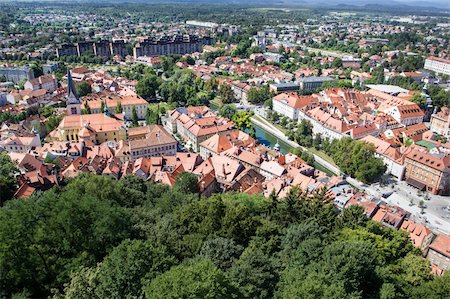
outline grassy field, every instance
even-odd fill
[[[175,106],[167,103],[168,102],[159,102],[159,109],[165,109],[165,111],[169,111],[175,108]],[[149,103],[148,106],[152,111],[156,112],[158,108],[158,103]]]
[[[210,108],[212,108],[214,110],[219,110],[223,105],[223,104],[220,98],[218,97],[214,98],[211,102],[210,100]]]
[[[272,126],[276,128],[282,132],[286,135],[287,134],[287,130],[283,127],[281,125],[272,123],[267,120],[266,119],[261,117],[257,115],[252,116],[259,121],[266,124],[270,126]]]
[[[317,150],[313,147],[309,147],[311,148],[308,148],[308,151],[320,157],[326,161],[336,166],[333,159],[328,155],[325,152]]]

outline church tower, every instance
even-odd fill
[[[81,103],[78,96],[76,91],[74,82],[71,75],[70,68],[68,68],[67,71],[67,102],[66,100],[67,108],[67,114],[70,115],[80,115],[81,113]]]

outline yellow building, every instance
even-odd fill
[[[90,141],[97,144],[112,140],[117,141],[126,139],[126,131],[124,123],[124,116],[121,114],[85,114],[81,115],[69,115],[65,116],[57,128],[48,135],[49,141]]]
[[[147,111],[148,102],[142,98],[136,95],[129,95],[125,96],[108,94],[104,95],[104,94],[97,93],[83,98],[83,102],[82,107],[90,106],[91,113],[102,113],[102,103],[112,112],[116,110],[116,107],[120,104],[122,106],[122,110],[126,120],[131,120],[133,108],[135,109],[137,117],[139,120],[145,119]]]

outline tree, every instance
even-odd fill
[[[218,82],[216,78],[214,76],[206,81],[204,86],[205,90],[210,91],[216,91],[218,87]]]
[[[132,125],[133,127],[137,127],[139,125],[138,123],[138,119],[137,112],[135,106],[133,106],[132,109]]]
[[[211,298],[209,299],[221,298],[225,299],[232,298],[239,298],[240,296],[237,290],[227,278],[225,274],[220,270],[208,259],[201,259],[181,264],[158,276],[145,288],[146,298]]]
[[[335,58],[331,64],[331,67],[334,68],[338,68],[342,67],[342,59],[338,57],[336,58]]]
[[[344,209],[340,215],[340,219],[341,225],[347,227],[354,228],[358,226],[364,227],[366,224],[368,220],[367,216],[364,213],[364,209],[362,206],[354,204]]]
[[[174,187],[177,191],[183,194],[194,193],[198,193],[199,191],[198,181],[198,177],[192,173],[188,172],[183,172],[177,176]]]
[[[12,198],[15,192],[16,188],[16,180],[14,176],[18,171],[18,170],[13,162],[7,152],[0,152],[0,191],[1,189],[0,196],[0,207],[6,201]]]
[[[226,271],[239,257],[243,251],[243,247],[237,244],[232,239],[219,237],[220,238],[210,239],[204,242],[200,251],[200,256],[210,259],[220,270]]]
[[[110,178],[91,176],[79,176],[68,184],[63,191],[53,189],[24,201],[9,201],[6,208],[0,210],[0,266],[1,272],[0,281],[1,289],[8,293],[12,293],[26,288],[38,297],[45,297],[51,288],[62,288],[63,284],[68,281],[70,273],[83,267],[90,267],[101,261],[106,254],[123,240],[131,237],[132,228],[129,211],[120,208],[112,202],[121,196]]]
[[[48,117],[54,114],[55,110],[55,108],[51,106],[45,106],[40,108],[39,109],[39,115],[46,117]]]
[[[420,107],[425,108],[427,104],[427,102],[425,96],[418,92],[417,92],[411,97],[410,101],[411,101],[419,105]]]
[[[416,299],[424,298],[433,299],[437,299],[448,298],[450,291],[450,271],[446,271],[442,276],[435,277],[434,279],[426,282],[416,287],[411,290],[411,298]]]
[[[83,113],[81,114],[91,114],[91,111],[90,107],[86,101],[84,104],[84,107],[81,112]],[[102,103],[103,105],[103,102]]]
[[[39,62],[35,62],[31,64],[31,68],[33,72],[34,77],[37,78],[38,78],[38,77],[43,75],[43,70],[42,66]]]
[[[93,295],[96,298],[139,298],[143,297],[142,283],[150,280],[154,278],[158,275],[170,269],[176,262],[175,258],[168,253],[165,247],[153,243],[149,241],[135,240],[126,240],[114,248],[95,269],[89,270],[83,269],[74,275],[69,286],[65,290],[66,298],[92,298]],[[88,288],[90,296],[81,296]]]
[[[120,101],[119,101],[116,106],[115,109],[115,113],[119,114],[123,112],[123,109]]]
[[[259,104],[261,104],[268,100],[272,98],[272,94],[269,89],[269,85],[263,85],[263,86],[259,88],[255,87],[251,87],[247,94],[247,100],[252,103]]]
[[[235,115],[237,111],[234,105],[230,104],[224,104],[219,110],[219,115],[220,115],[229,119],[232,119],[234,115]]]
[[[245,249],[239,260],[235,263],[229,271],[229,275],[238,287],[243,296],[243,298],[271,298],[277,282],[278,278],[275,260],[271,258],[269,253],[264,252],[265,245],[264,242],[261,246],[251,245]]]
[[[62,120],[62,116],[58,115],[51,115],[47,120],[45,124],[47,132],[51,132],[52,131],[56,128],[57,128],[60,123]]]
[[[235,114],[232,118],[233,121],[238,129],[242,130],[251,129],[252,127],[252,125],[251,118],[253,114],[251,112],[243,111],[239,111],[235,113]]]
[[[81,97],[85,96],[91,93],[92,92],[91,87],[86,81],[84,81],[76,85],[76,88],[77,94]]]
[[[192,56],[188,55],[186,58],[186,63],[190,65],[195,65],[195,60]]]
[[[233,91],[230,85],[226,84],[222,84],[219,88],[219,94],[221,98],[223,103],[226,104],[230,103],[235,102],[234,92]]]
[[[368,182],[370,183],[379,180],[386,170],[386,167],[381,159],[374,156],[375,150],[373,146],[360,141],[355,141],[350,138],[343,138],[339,140],[334,140],[330,146],[324,147],[328,154],[330,154],[335,162],[343,172],[364,182]]]
[[[315,134],[315,136],[313,140],[313,145],[315,149],[319,150],[321,148],[322,144],[322,135],[320,133],[316,133],[318,134]]]
[[[157,76],[153,74],[147,74],[140,80],[139,80],[136,86],[136,93],[140,96],[146,99],[156,96],[156,92],[159,88],[160,84],[159,80]]]

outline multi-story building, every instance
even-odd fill
[[[225,135],[221,134],[216,134],[201,143],[200,144],[200,154],[203,159],[207,159],[209,157],[213,155],[218,155],[225,151],[230,149],[235,146],[238,147],[245,147],[251,144],[256,144],[255,140],[246,133],[239,130],[234,130],[229,133]]]
[[[43,75],[37,78],[32,79],[25,82],[24,87],[26,89],[36,90],[43,89],[47,90],[48,92],[52,92],[56,90],[58,88],[58,84],[56,79],[53,75],[47,74],[49,75]]]
[[[281,83],[277,84],[271,84],[269,85],[270,91],[271,91],[277,94],[283,92],[296,92],[300,90],[300,86],[298,84],[294,83]]]
[[[442,107],[440,112],[436,113],[431,116],[430,129],[432,131],[441,135],[448,137],[450,137],[450,109],[447,107]]]
[[[433,71],[437,73],[442,74],[450,75],[450,60],[436,57],[429,56],[425,61],[424,67],[425,69]]]
[[[300,109],[309,105],[312,105],[318,101],[317,99],[311,96],[300,96],[294,92],[289,93],[282,93],[272,98],[273,107],[273,111],[285,116],[293,120],[298,120],[299,113]]]
[[[123,40],[114,40],[114,41],[110,43],[111,53],[113,56],[116,55],[123,57],[127,56],[128,54],[126,46],[126,42]]]
[[[8,138],[4,140],[0,140],[0,147],[4,148],[7,152],[12,153],[27,153],[36,148],[41,146],[41,141],[38,133],[34,135],[24,136],[13,136]]]
[[[198,106],[196,107],[180,107],[173,110],[169,113],[168,119],[164,120],[164,125],[169,132],[177,133],[186,142],[186,146],[198,152],[200,149],[199,144],[215,134],[222,134],[226,135],[236,128],[235,127],[234,123],[228,119],[223,117],[219,117],[205,106]]]
[[[193,35],[175,35],[171,36],[167,36],[147,38],[136,44],[134,48],[134,58],[142,56],[148,56],[165,55],[178,54],[182,55],[202,51],[202,46],[212,44],[212,39],[209,37],[200,37]]]
[[[43,67],[43,73],[46,74],[50,74],[57,71],[59,69],[60,65],[57,63],[50,63],[48,64],[44,64]]]
[[[406,155],[404,163],[406,170],[405,177],[407,183],[421,190],[425,190],[435,194],[447,194],[450,190],[450,155],[442,157],[438,157],[428,153],[421,152],[417,150],[412,150]]]
[[[365,137],[361,140],[367,143],[372,144],[375,148],[375,156],[382,159],[386,167],[386,173],[390,174],[396,177],[400,180],[404,179],[405,167],[402,162],[401,155],[400,151],[396,148],[392,146],[389,142],[370,135]]]
[[[63,44],[56,48],[56,54],[58,58],[62,57],[63,56],[78,56],[77,46],[74,44]]]
[[[110,114],[107,113],[103,114],[85,114],[81,115],[77,114],[65,116],[57,128],[48,135],[49,141],[80,141],[91,142],[95,144],[99,144],[108,141],[117,141],[126,139],[126,131],[122,114]]]
[[[434,241],[430,244],[427,256],[433,266],[438,268],[438,274],[442,274],[445,270],[446,271],[450,270],[450,236],[442,234],[439,234]]]
[[[123,162],[126,161],[135,160],[139,158],[146,157],[146,158],[160,156],[172,156],[176,155],[177,149],[177,142],[161,125],[151,125],[149,126],[132,128],[128,129],[128,140],[119,141],[119,147],[115,155],[118,158]]]
[[[247,95],[252,86],[248,84],[249,83],[238,81],[233,81],[231,84],[231,89],[233,90],[235,98],[242,101],[246,101],[247,99]]]
[[[112,56],[110,44],[108,41],[98,41],[100,42],[95,42],[93,43],[94,55],[109,58]]]
[[[12,81],[10,82],[18,83],[22,80],[30,80],[34,78],[34,74],[31,68],[30,68],[26,66],[24,67],[0,67],[0,77],[4,76],[5,77],[7,81]]]
[[[134,95],[124,96],[116,95],[106,96],[104,97],[93,94],[95,95],[89,96],[84,98],[83,103],[83,107],[87,105],[90,109],[92,113],[102,113],[105,111],[101,111],[102,105],[103,105],[112,112],[115,112],[118,105],[120,104],[124,115],[126,120],[131,120],[133,108],[135,108],[138,119],[143,120],[146,116],[148,103],[142,98],[138,96]]]
[[[333,81],[334,80],[330,77],[322,76],[311,76],[307,77],[299,78],[297,81],[300,86],[301,91],[302,90],[314,90],[321,87],[325,82]]]
[[[84,54],[88,54],[110,58],[109,57],[116,55],[123,57],[127,56],[126,42],[123,40],[116,40],[111,42],[104,40],[105,41],[91,42],[82,42],[74,44],[63,44],[57,47],[56,51],[57,57],[68,56],[80,56]]]
[[[406,126],[414,125],[415,124],[422,123],[425,115],[423,111],[417,104],[411,102],[408,103],[397,105],[392,106],[386,109],[380,110],[385,113],[392,116],[396,121]]]
[[[89,55],[93,55],[94,54],[94,50],[93,43],[91,42],[78,42],[77,44],[76,42],[77,52],[78,56],[81,56],[85,54]]]
[[[277,63],[284,62],[286,59],[285,55],[276,53],[266,52],[264,53],[263,54],[264,58],[266,61],[273,62]]]
[[[424,253],[428,247],[433,239],[434,235],[431,230],[422,224],[413,221],[408,219],[403,222],[401,229],[407,232],[411,241],[414,246],[418,248]]]

